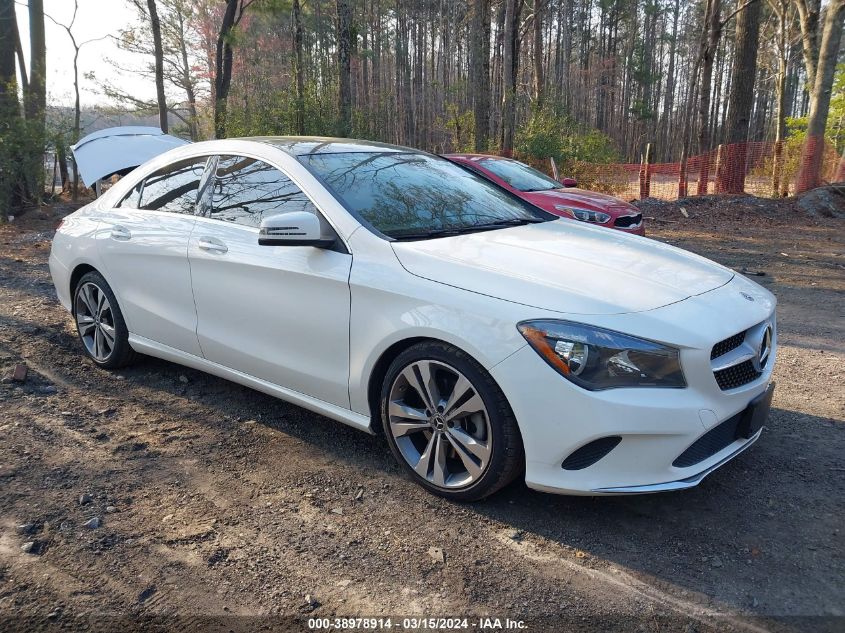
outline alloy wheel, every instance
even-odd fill
[[[75,316],[80,337],[90,355],[99,362],[105,362],[111,355],[115,345],[115,330],[114,317],[111,305],[104,291],[94,283],[86,282],[79,289],[76,295],[75,306]]]
[[[448,489],[465,487],[480,479],[489,464],[492,452],[492,436],[488,412],[481,396],[469,380],[458,370],[443,362],[432,360],[419,360],[408,365],[398,374],[391,386],[388,405],[389,429],[402,456],[414,471],[433,485]]]

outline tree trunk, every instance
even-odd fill
[[[503,86],[500,144],[502,153],[507,156],[511,155],[513,149],[516,107],[516,96],[517,76],[519,57],[518,53],[519,33],[519,16],[522,0],[504,0],[505,4],[504,36],[503,43],[504,47],[502,60]]]
[[[731,88],[724,137],[727,146],[722,167],[720,180],[717,184],[717,192],[740,193],[744,191],[746,160],[746,147],[753,104],[759,40],[760,17],[762,12],[762,1],[756,0],[740,11],[736,18],[735,55],[730,84]],[[731,147],[730,145],[740,143],[744,145]]]
[[[543,13],[545,0],[534,0],[535,5],[534,9],[533,26],[533,93],[536,109],[541,109],[543,105],[544,83],[543,52]]]
[[[788,56],[789,0],[770,0],[770,4],[775,12],[778,20],[777,41],[778,63],[778,70],[776,78],[776,105],[775,136],[772,181],[772,195],[776,197],[788,195],[788,182],[782,181],[783,159],[783,144],[786,133],[786,123]]]
[[[218,34],[216,46],[215,67],[215,94],[214,113],[215,137],[219,139],[226,137],[227,113],[227,104],[231,85],[233,54],[231,43],[231,38],[235,23],[236,13],[240,0],[227,0],[226,7]]]
[[[16,19],[12,21],[15,50],[23,95],[25,100],[28,92],[28,76],[26,70],[26,64],[22,44]]]
[[[31,195],[37,203],[43,198],[45,176],[42,159],[44,148],[46,144],[45,131],[46,97],[46,55],[45,22],[43,7],[43,0],[29,0],[30,46],[30,70],[28,82],[24,88],[25,115],[30,127],[32,142],[31,160],[27,161],[27,179]]]
[[[160,128],[164,133],[168,133],[168,112],[164,84],[164,56],[162,44],[161,27],[155,0],[146,0],[150,18],[150,24],[153,38],[155,65],[155,79]]]
[[[476,152],[483,152],[487,150],[489,134],[490,100],[489,60],[490,20],[490,0],[473,0],[472,7],[473,12],[472,17],[470,40],[470,65],[473,107],[475,128],[474,133],[474,146]]]
[[[0,210],[4,215],[20,206],[20,172],[17,168],[20,158],[14,147],[14,139],[6,139],[6,135],[15,134],[14,122],[20,119],[20,113],[17,90],[16,67],[16,22],[14,0],[0,0],[0,121],[4,122],[0,130]]]
[[[294,44],[295,54],[294,59],[295,67],[294,71],[295,75],[296,100],[295,113],[295,123],[296,133],[300,135],[305,135],[304,88],[303,36],[300,0],[293,0],[294,40]]]
[[[707,193],[709,182],[709,159],[705,155],[710,149],[711,140],[709,132],[709,114],[714,57],[721,33],[721,0],[708,0],[709,9],[706,13],[708,34],[707,44],[704,50],[700,87],[698,148],[701,155],[701,167],[697,192],[699,196]]]
[[[808,93],[815,84],[815,76],[817,63],[819,55],[819,31],[818,26],[819,22],[820,0],[793,0],[798,11],[802,37],[802,50],[807,78],[806,83]]]
[[[78,60],[80,48],[73,38],[74,52],[73,64],[74,84],[74,122],[72,143],[76,143],[80,140],[81,132],[81,105],[80,100],[79,77]],[[72,157],[73,178],[72,185],[72,201],[78,200],[79,180],[78,167],[74,157]]]
[[[63,193],[67,191],[70,184],[70,180],[67,165],[67,148],[63,138],[57,138],[56,143],[56,153]]]
[[[663,107],[660,126],[660,143],[659,154],[663,156],[665,160],[669,160],[670,154],[669,141],[672,137],[671,130],[672,116],[675,94],[675,71],[677,44],[678,25],[680,10],[680,0],[675,0],[673,12],[673,23],[669,54],[669,63],[666,78]]]
[[[797,189],[800,192],[820,185],[822,161],[824,150],[824,137],[829,110],[833,82],[845,17],[845,0],[832,0],[827,7],[813,89],[810,98],[810,110],[807,131],[807,138],[803,149]]]
[[[195,82],[191,74],[191,67],[188,55],[185,32],[185,16],[183,12],[183,6],[179,3],[176,8],[179,32],[178,33],[178,39],[179,53],[181,57],[182,82],[186,95],[189,113],[189,133],[191,140],[195,142],[199,140],[198,115],[196,101]]]
[[[352,124],[351,117],[352,108],[351,99],[351,6],[349,0],[337,0],[336,6],[337,12],[337,44],[339,75],[339,91],[338,100],[339,122],[339,136],[348,137],[351,133]]]

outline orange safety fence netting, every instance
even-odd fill
[[[602,164],[579,161],[567,161],[559,166],[559,177],[571,177],[577,180],[581,188],[607,193],[627,200],[640,199],[648,197],[669,200],[694,195],[744,193],[764,197],[784,196],[800,192],[826,182],[837,182],[845,179],[845,157],[840,157],[831,144],[811,138],[803,144],[764,142],[752,142],[724,145],[704,154],[692,156],[687,160],[685,170],[680,162],[668,163],[616,163]],[[551,171],[550,162],[516,156],[547,173]],[[812,182],[810,167],[815,160],[819,163],[820,182]]]

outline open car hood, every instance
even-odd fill
[[[83,138],[71,148],[73,152],[83,183],[89,187],[98,181],[115,174],[124,174],[147,161],[171,149],[188,143],[188,141],[165,134],[158,127],[132,126],[122,126],[104,129],[91,133]]]

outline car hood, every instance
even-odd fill
[[[634,213],[639,212],[636,208],[620,199],[605,194],[574,188],[566,188],[535,192],[528,192],[523,195],[533,203],[541,206],[551,208],[555,205],[570,205],[580,208],[605,211],[612,207],[617,211],[629,211]]]
[[[532,307],[571,314],[618,314],[650,310],[710,291],[729,282],[734,276],[733,271],[692,253],[652,240],[559,220],[544,223],[413,242],[393,242],[392,246],[402,266],[410,273],[433,281]]]
[[[159,128],[142,126],[120,126],[97,131],[88,135],[71,147],[81,178],[86,186],[93,186],[95,182],[117,173],[124,173],[171,149],[188,143],[188,141],[165,134]]]

